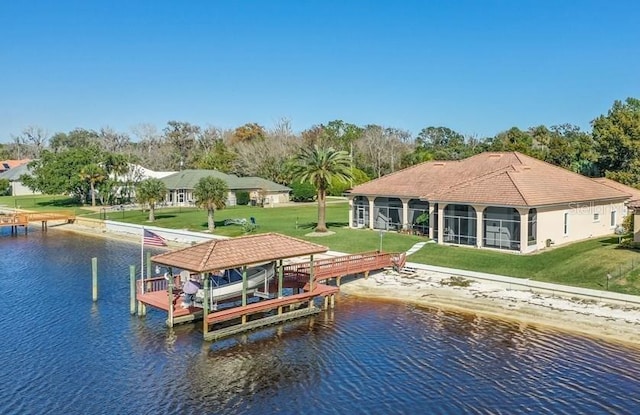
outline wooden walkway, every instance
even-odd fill
[[[63,221],[67,223],[72,223],[76,217],[75,212],[63,210],[64,211],[38,212],[23,212],[6,215],[0,215],[0,227],[12,227],[12,234],[19,226],[23,227],[26,234],[29,223],[36,222],[41,222],[42,226],[42,229],[46,231],[49,221]]]
[[[26,235],[27,231],[28,219],[26,214],[14,214],[10,215],[0,215],[0,227],[11,227],[11,234],[17,233],[18,227],[23,227]]]
[[[386,268],[391,268],[402,269],[406,262],[406,253],[380,253],[382,252],[372,252],[348,255],[313,261],[313,270],[315,281],[320,282],[325,281],[331,278],[336,278],[338,285],[341,278],[350,275],[364,274],[366,278],[371,271],[380,270]],[[311,262],[307,262],[288,264],[284,268],[286,278],[293,279],[300,281],[309,281]]]

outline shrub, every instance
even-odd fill
[[[626,238],[628,239],[623,239],[619,245],[617,245],[621,248],[626,249],[640,250],[640,242],[634,242],[632,238]]]
[[[290,184],[292,191],[291,200],[295,202],[309,202],[315,200],[316,195],[316,191],[315,187],[311,184],[306,182],[304,183],[297,181]]]
[[[249,192],[245,191],[238,191],[240,192],[236,192],[236,204],[239,205],[248,205],[250,201],[250,196]]]
[[[10,182],[8,179],[0,179],[0,196],[11,195],[11,191]]]

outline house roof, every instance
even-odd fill
[[[184,170],[165,177],[161,179],[169,189],[194,189],[200,179],[211,176],[224,180],[227,184],[230,190],[238,190],[261,189],[268,191],[278,191],[287,192],[292,189],[287,187],[265,179],[257,177],[240,177],[233,175],[227,174],[214,170]]]
[[[351,191],[352,195],[409,197],[425,199],[434,202],[517,206],[539,206],[584,201],[626,199],[630,198],[630,193],[603,184],[581,175],[536,159],[517,152],[486,152],[458,161],[434,161],[422,163],[355,187]]]
[[[8,179],[10,181],[18,181],[20,177],[25,174],[30,174],[31,171],[27,164],[23,164],[0,173],[0,178]]]
[[[18,160],[6,160],[0,161],[0,172],[3,172],[11,169],[26,164],[32,160],[28,159],[20,159]]]
[[[622,191],[631,195],[630,200],[640,200],[640,189],[625,185],[616,181],[604,177],[602,178],[597,178],[591,179],[597,182],[606,186]]]
[[[152,257],[152,261],[157,264],[175,267],[194,272],[208,272],[217,271],[276,260],[322,253],[328,251],[327,247],[276,233],[266,233],[227,239],[214,240],[178,250],[160,254]]]

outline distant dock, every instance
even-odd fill
[[[6,214],[0,215],[0,228],[11,227],[11,234],[17,234],[20,227],[24,229],[25,235],[28,231],[28,224],[33,223],[40,222],[43,231],[47,230],[50,221],[62,221],[65,223],[71,223],[75,221],[76,217],[75,212],[63,210],[65,211],[35,212],[17,212],[10,214]]]

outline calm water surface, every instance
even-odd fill
[[[128,266],[139,262],[139,246],[52,231],[45,235],[34,229],[28,236],[10,236],[7,229],[0,231],[0,304],[5,315],[0,319],[1,383],[0,414],[242,414],[297,413],[374,414],[438,414],[476,413],[485,414],[540,413],[559,414],[640,414],[640,351],[575,336],[461,314],[440,312],[403,305],[340,297],[335,312],[215,343],[203,343],[199,326],[188,325],[169,330],[164,325],[164,314],[152,311],[143,319],[129,316]],[[92,304],[90,257],[99,257],[100,302]]]

